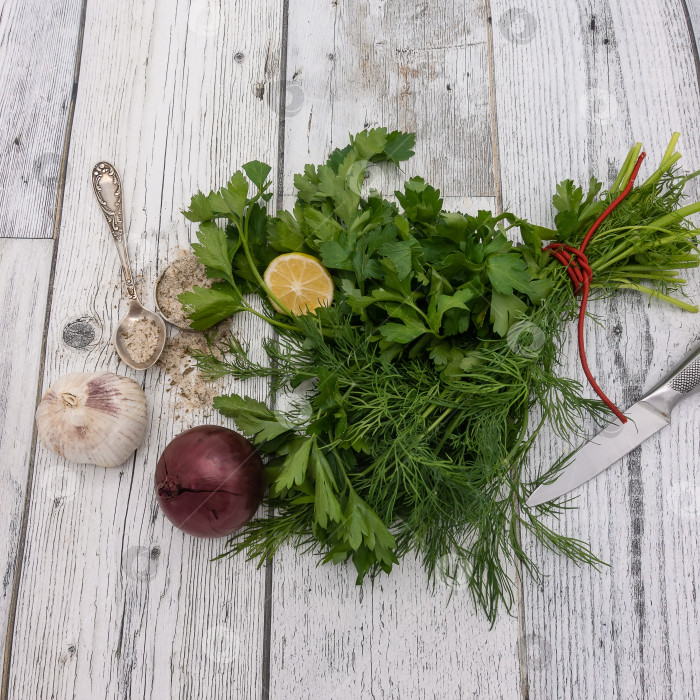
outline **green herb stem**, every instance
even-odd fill
[[[626,165],[621,183],[620,184],[620,190],[623,190],[628,184],[640,154],[642,146],[639,142],[631,149],[629,161]]]
[[[453,408],[449,408],[444,410],[432,424],[426,429],[425,433],[426,435],[430,433],[441,424],[443,420],[451,414],[454,410]]]
[[[659,272],[652,272],[640,273],[623,270],[616,270],[615,274],[623,276],[626,278],[635,279],[644,279],[668,282],[671,282],[675,284],[685,284],[687,280],[677,277],[677,271]]]
[[[293,326],[281,322],[266,315],[262,314],[257,311],[243,299],[241,299],[241,303],[245,306],[245,310],[249,312],[273,326],[277,328],[295,332],[299,330]]]
[[[649,242],[639,241],[635,244],[631,244],[629,240],[624,241],[604,255],[591,262],[591,266],[594,272],[600,272],[625,259],[649,249],[658,248],[677,241],[687,242],[686,234],[671,230],[666,227],[675,224],[684,218],[700,211],[700,202],[682,208],[686,214],[679,216],[675,216],[683,210],[680,209],[670,214],[660,218],[650,224],[631,227],[619,227],[608,229],[606,233],[625,231],[629,233],[645,230],[667,234],[666,237]]]
[[[265,292],[269,299],[273,301],[286,316],[292,316],[291,312],[280,301],[271,291],[264,281],[257,268],[252,257],[248,244],[248,238],[249,222],[251,207],[249,206],[246,212],[244,221],[243,234],[241,240],[246,258],[250,269],[260,286]]]
[[[630,149],[621,167],[615,180],[610,188],[610,194],[615,195],[621,188],[622,183],[626,173],[627,173],[629,164],[633,162],[633,156],[636,150],[637,156],[634,157],[635,161],[641,148],[640,144],[637,144]]]
[[[658,169],[645,181],[641,187],[655,186],[659,181],[664,173],[668,172],[675,163],[681,158],[681,154],[674,152],[680,136],[679,132],[674,132]]]
[[[637,284],[621,279],[617,280],[610,280],[619,283],[619,288],[628,289],[644,293],[652,297],[657,298],[684,310],[689,312],[698,313],[698,306],[687,303],[668,295],[664,294],[657,290],[646,286]],[[593,287],[603,286],[601,285],[590,285]]]
[[[662,217],[661,217],[651,224],[652,227],[662,230],[667,226],[679,223],[680,221],[700,212],[700,202],[695,202],[695,203],[684,206]]]

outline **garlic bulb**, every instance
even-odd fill
[[[105,467],[117,466],[123,463],[143,441],[147,424],[146,401],[144,392],[134,380],[108,372],[91,373],[73,373],[63,376],[46,392],[35,412],[39,438],[43,444],[71,462],[92,464]]]

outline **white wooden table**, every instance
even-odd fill
[[[260,571],[241,559],[211,564],[222,543],[195,540],[172,528],[157,509],[152,486],[155,461],[168,440],[187,427],[206,421],[209,411],[177,418],[160,369],[137,374],[120,363],[108,340],[124,308],[118,261],[89,185],[90,167],[101,158],[113,161],[123,174],[130,251],[150,306],[153,282],[176,246],[186,246],[194,233],[179,212],[194,191],[221,185],[241,163],[257,157],[272,163],[278,207],[293,196],[292,175],[364,127],[380,125],[417,131],[418,145],[405,173],[426,175],[455,209],[507,206],[538,223],[551,223],[550,198],[559,179],[611,175],[633,141],[642,140],[652,162],[658,162],[672,131],[679,130],[686,168],[700,169],[699,0],[486,1],[368,0],[0,0],[0,478],[4,495],[0,500],[0,620],[5,644],[2,697],[19,698],[553,698],[700,698],[700,406],[691,400],[677,409],[673,424],[581,490],[578,509],[559,523],[563,531],[586,540],[610,566],[600,572],[574,566],[526,541],[548,577],[542,585],[523,580],[514,616],[501,615],[492,630],[473,610],[465,590],[428,592],[420,567],[407,561],[390,577],[357,588],[351,570],[323,566],[288,549]],[[32,414],[42,392],[62,374],[99,369],[114,370],[142,381],[149,397],[150,427],[148,441],[124,467],[110,470],[68,465],[37,443]],[[700,318],[628,295],[593,308],[608,319],[604,328],[587,325],[591,360],[608,393],[623,405],[633,402],[700,339]],[[552,438],[541,439],[534,458],[550,461],[562,447]],[[237,320],[237,333],[256,340],[261,328],[249,318]],[[574,345],[562,372],[579,377]],[[690,272],[690,294],[700,298],[700,273]],[[400,178],[391,174],[378,184],[389,190]],[[247,389],[263,397],[263,385]]]

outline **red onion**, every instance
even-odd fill
[[[261,503],[265,487],[265,474],[261,458],[247,439],[232,430],[218,426],[204,425],[187,430],[176,437],[167,445],[158,462],[155,475],[155,486],[158,503],[165,514],[174,525],[189,534],[200,537],[219,537],[229,535],[243,526],[251,519]]]

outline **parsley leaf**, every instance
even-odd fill
[[[180,294],[178,298],[190,320],[190,326],[195,330],[204,331],[243,309],[240,292],[229,284],[222,282],[213,284],[211,288],[206,288],[195,286],[192,291]]]
[[[422,177],[413,177],[404,185],[404,192],[396,191],[395,195],[404,210],[405,215],[408,220],[415,223],[433,221],[441,211],[443,202],[439,191],[426,183]]]
[[[276,251],[282,253],[300,251],[304,249],[305,245],[305,237],[298,219],[288,211],[279,211],[276,218],[271,218],[268,223],[267,230],[267,239],[270,246]]]
[[[334,269],[345,270],[353,270],[353,264],[350,255],[350,251],[338,240],[324,241],[319,244],[319,249],[321,256],[321,260],[326,267]]]
[[[387,341],[405,344],[410,342],[429,331],[420,321],[412,321],[404,324],[392,323],[385,323],[379,328],[380,333]]]
[[[415,239],[403,241],[385,242],[379,249],[379,254],[388,258],[394,266],[399,280],[405,279],[412,272]]]
[[[242,219],[247,201],[249,183],[241,171],[236,171],[227,185],[217,192],[225,204],[226,209],[221,212]]]
[[[396,541],[384,523],[360,496],[351,488],[345,509],[343,523],[345,528],[347,540],[353,550],[357,550],[363,543],[369,550],[377,550],[382,558],[386,558],[389,561],[395,561],[389,551],[396,547]]]
[[[249,179],[260,190],[262,190],[268,176],[271,171],[271,166],[256,160],[244,164],[242,167]]]
[[[415,145],[415,133],[406,133],[398,131],[394,131],[388,134],[384,151],[389,160],[393,161],[397,165],[402,161],[410,159],[414,154],[413,148]]]
[[[342,518],[342,510],[335,494],[336,484],[328,461],[323,450],[315,443],[312,450],[312,466],[315,483],[315,490],[314,513],[316,521],[323,527],[327,527],[329,521],[340,522]]]
[[[279,421],[271,410],[263,403],[246,396],[233,394],[215,397],[214,402],[214,408],[226,416],[234,419],[239,430],[256,444],[272,440],[286,433],[291,433],[290,429]]]
[[[275,484],[278,489],[290,489],[297,485],[302,484],[305,480],[311,453],[311,449],[314,441],[310,438],[295,440],[292,447],[284,460],[282,469],[276,479]]]
[[[183,215],[189,220],[193,222],[201,222],[208,221],[215,218],[214,211],[210,203],[209,198],[200,191],[192,197],[189,208],[183,211]]]
[[[443,316],[449,309],[467,309],[466,302],[476,296],[476,292],[473,288],[469,287],[456,291],[453,295],[441,294],[432,296],[428,309],[428,319],[431,330],[435,333],[439,333],[442,322]]]
[[[552,199],[553,205],[558,212],[555,216],[555,225],[561,239],[568,239],[575,230],[587,223],[602,210],[603,204],[595,199],[602,188],[602,183],[595,178],[591,178],[589,185],[589,190],[585,200],[583,198],[583,189],[576,186],[572,180],[565,180],[557,185],[556,192]]]
[[[516,321],[527,309],[526,304],[517,297],[512,294],[504,294],[494,291],[491,298],[491,310],[490,319],[495,332],[502,337],[506,335],[509,329]]]
[[[192,249],[196,257],[207,269],[207,276],[211,278],[223,278],[235,287],[235,282],[232,275],[232,262],[238,246],[238,241],[228,238],[225,232],[212,221],[201,223],[198,234],[198,243],[192,243]]]
[[[514,289],[525,293],[529,288],[531,282],[527,264],[518,254],[496,254],[488,257],[486,262],[489,279],[494,290],[502,294],[512,294]]]

